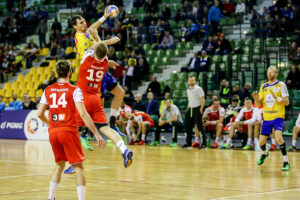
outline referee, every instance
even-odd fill
[[[187,133],[186,144],[183,145],[182,148],[186,148],[191,146],[192,142],[192,134],[195,124],[197,125],[198,129],[202,134],[202,144],[200,147],[204,148],[206,147],[205,140],[206,142],[206,137],[203,131],[202,119],[202,115],[205,104],[205,98],[203,89],[197,85],[196,86],[196,82],[195,77],[191,76],[188,79],[188,81],[189,87],[187,91],[188,99],[188,107],[186,115],[185,122]]]

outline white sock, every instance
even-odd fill
[[[142,140],[145,141],[145,135],[142,135]]]
[[[136,135],[137,134],[132,134],[133,139],[135,139]]]
[[[199,137],[195,137],[195,141],[199,143]]]
[[[297,140],[292,140],[292,146],[296,147],[296,144]]]
[[[78,200],[84,200],[85,198],[85,186],[84,185],[81,185],[77,186],[77,188]]]
[[[219,139],[219,137],[216,137],[215,142],[218,143]]]
[[[252,142],[252,138],[248,138],[247,143],[248,146],[251,146]]]
[[[124,140],[119,140],[116,144],[116,145],[120,150],[122,154],[124,153],[127,148],[124,142],[122,141]]]
[[[255,145],[260,145],[258,144],[259,140],[258,138],[254,138]]]
[[[58,184],[57,182],[50,181],[49,194],[49,195],[48,199],[53,200],[54,200],[55,193],[57,188]]]
[[[232,139],[228,138],[227,140],[227,144],[232,145]]]
[[[285,162],[290,162],[288,160],[288,156],[286,154],[284,157],[283,155],[284,161]]]
[[[275,139],[271,139],[272,144],[276,144],[276,140]]]
[[[110,116],[114,116],[117,117],[117,115],[118,111],[115,109],[111,108],[111,111]]]

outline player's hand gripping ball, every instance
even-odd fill
[[[105,10],[105,14],[109,16],[116,17],[118,15],[119,11],[118,7],[114,5],[110,5],[106,7]]]

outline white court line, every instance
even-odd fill
[[[271,194],[284,192],[291,191],[300,191],[300,188],[295,188],[291,189],[285,189],[277,191],[261,192],[251,193],[247,194],[237,195],[226,197],[222,197],[217,199],[223,200],[224,199],[232,199],[242,197],[247,197],[259,195]],[[214,198],[210,200],[216,199]]]

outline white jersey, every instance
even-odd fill
[[[296,123],[296,127],[300,127],[300,113],[299,113]]]
[[[262,114],[263,116],[263,109],[261,108],[255,108],[254,112],[253,110],[253,115],[251,119],[247,121],[249,122],[247,123],[255,123],[257,121],[262,121],[263,119]]]
[[[248,124],[252,122],[252,119],[254,115],[254,113],[257,113],[258,112],[258,108],[254,107],[253,107],[250,109],[249,110],[245,107],[243,107],[239,113],[235,120],[235,122],[237,122],[243,119],[244,117],[244,124]]]

